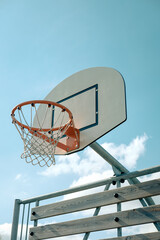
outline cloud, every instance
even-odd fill
[[[9,223],[3,223],[5,224],[1,224],[0,227],[0,240],[9,240],[10,239],[11,229],[12,225]]]
[[[144,233],[148,233],[155,232],[157,231],[154,225],[155,224],[145,224],[143,225],[135,226],[123,228],[123,233],[126,237],[126,235],[131,235]]]
[[[57,157],[56,161],[56,165],[46,169],[46,170],[39,172],[38,174],[48,177],[57,176],[63,174],[67,174],[74,173],[80,176],[84,176],[89,175],[93,173],[97,173],[101,174],[105,171],[110,169],[110,165],[105,163],[107,162],[102,158],[90,148],[88,146],[82,153],[82,154],[75,153],[67,156],[61,156]],[[136,167],[137,162],[140,156],[144,154],[145,150],[145,144],[148,138],[146,134],[145,134],[141,136],[138,136],[129,143],[128,145],[124,144],[117,145],[113,143],[103,143],[102,146],[126,167],[130,170]]]
[[[15,177],[14,180],[18,182],[18,181],[22,183],[28,183],[29,181],[29,176],[25,174],[18,173]]]
[[[20,180],[22,178],[22,174],[17,174],[15,178],[15,180]]]
[[[106,143],[102,144],[102,148],[103,147],[119,161],[126,167],[129,169],[132,169],[136,167],[137,161],[141,155],[143,155],[145,151],[145,144],[148,139],[148,137],[145,133],[143,136],[138,136],[134,139],[131,141],[129,145],[121,144],[118,146],[113,143]]]
[[[89,175],[80,177],[77,181],[75,180],[70,186],[70,188],[87,184],[92,182],[99,181],[103,179],[109,178],[109,177],[113,176],[113,171],[111,170],[107,170],[109,171],[104,171],[102,174],[98,173],[93,173]],[[103,190],[105,186],[100,187],[94,188],[91,189],[78,192],[65,195],[64,197],[64,201],[65,200],[73,198],[80,197],[86,195],[95,193],[100,191],[104,191]]]
[[[66,174],[72,172],[77,172],[77,167],[79,164],[80,158],[78,154],[76,153],[75,153],[71,155],[61,156],[57,157],[58,161],[57,161],[56,165],[50,167],[43,171],[38,173],[39,174],[43,176],[51,177],[52,176],[57,176],[61,174]]]
[[[0,240],[10,240],[11,236],[11,234],[12,224],[10,223],[3,223],[5,224],[0,224]],[[26,224],[24,224],[23,227],[23,231],[22,238],[25,238],[26,232]],[[19,239],[21,230],[21,224],[19,224],[18,227],[18,238],[16,239]],[[29,228],[33,226],[29,225],[28,226],[28,230],[29,232]]]
[[[82,240],[84,235],[85,234],[80,234],[82,235],[75,235],[63,237],[53,238],[49,239],[52,240],[52,239],[55,240],[72,240],[70,239],[78,240]],[[93,240],[89,238],[88,240]]]

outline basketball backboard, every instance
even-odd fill
[[[45,100],[56,102],[61,104],[68,108],[72,112],[75,128],[79,129],[80,133],[80,143],[79,148],[71,152],[67,152],[57,147],[55,153],[56,154],[68,154],[72,152],[80,151],[101,137],[105,134],[113,129],[122,123],[126,120],[126,105],[125,90],[125,86],[123,78],[120,73],[115,70],[111,68],[103,67],[96,67],[83,70],[72,75],[64,80],[59,84],[46,96]],[[53,111],[50,116],[46,120],[46,127],[51,125],[55,122],[57,112]],[[38,109],[39,115],[43,116],[43,106],[40,105]],[[59,141],[65,142],[66,135]],[[34,119],[34,125],[36,125],[36,119]]]

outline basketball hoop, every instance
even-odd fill
[[[70,110],[64,106],[55,102],[44,100],[36,100],[24,102],[18,105],[13,109],[11,114],[12,122],[15,126],[19,133],[23,141],[24,145],[24,151],[20,157],[25,159],[27,163],[32,163],[33,165],[48,166],[48,167],[55,163],[55,159],[54,155],[56,154],[56,148],[61,148],[64,153],[70,152],[79,148],[79,130],[75,128],[72,114]],[[38,108],[41,108],[41,115],[37,112]],[[32,119],[34,115],[34,120]]]

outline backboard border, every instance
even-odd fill
[[[65,98],[58,101],[57,102],[57,103],[62,104],[63,104],[63,102],[70,99],[74,97],[90,90],[94,88],[95,88],[95,123],[93,123],[79,129],[80,132],[92,127],[96,126],[97,124],[98,126],[98,84],[95,84],[91,86],[82,90],[71,95]],[[53,127],[54,117],[54,109],[52,112],[52,125]],[[73,117],[74,119],[74,116]],[[65,135],[64,136],[65,138]]]

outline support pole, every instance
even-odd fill
[[[38,220],[34,220],[34,227],[37,227],[38,225]],[[39,201],[37,200],[35,204],[35,207],[38,207],[39,205]]]
[[[121,237],[122,235],[122,228],[120,227],[118,228],[117,229],[117,237]],[[117,212],[120,212],[121,210],[121,203],[117,203]],[[121,186],[121,185],[120,181],[117,181],[117,188],[120,188]]]
[[[99,213],[101,209],[101,207],[97,207],[95,210],[95,211],[93,215],[93,216],[97,216]],[[85,236],[84,234],[83,240],[88,240],[90,233],[91,232],[87,232],[86,234],[85,232]],[[106,185],[104,191],[108,190],[111,184],[110,183]]]
[[[97,153],[113,167],[114,167],[122,173],[120,174],[125,173],[129,173],[129,171],[120,163],[111,155],[100,145],[96,142],[94,142],[89,146]],[[147,199],[146,197],[144,202],[144,199],[139,199],[142,205],[145,206],[146,206],[145,200],[149,206],[151,205],[155,205],[155,204],[152,198],[151,197],[147,197]],[[131,178],[133,179],[128,179],[128,182],[131,184],[136,184],[141,182],[136,178]],[[160,231],[160,227],[159,223],[154,223],[154,224],[158,231]]]
[[[18,199],[15,200],[14,209],[13,218],[12,227],[11,236],[11,240],[17,240],[18,229],[19,215],[20,209],[20,205],[21,201]]]
[[[114,172],[116,176],[120,176],[121,174],[121,173],[116,167],[112,166],[113,172]],[[120,227],[118,228],[117,229],[117,237],[121,237],[122,235],[122,228]],[[117,212],[120,212],[121,210],[121,202],[119,203],[117,203]],[[121,180],[117,181],[117,188],[120,188],[121,186],[121,182],[119,181]]]

